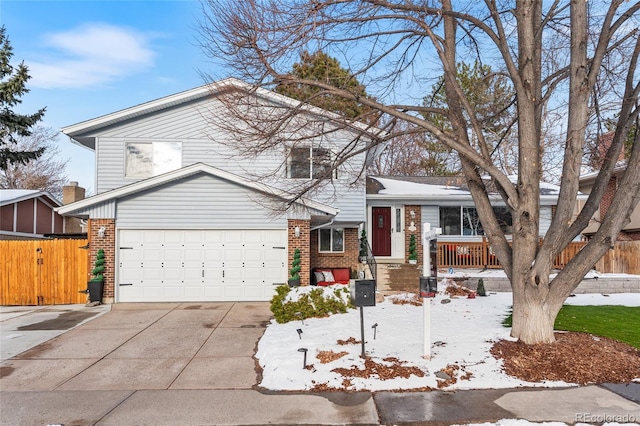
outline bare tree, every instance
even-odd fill
[[[16,149],[24,151],[34,151],[43,150],[43,154],[39,158],[30,160],[24,164],[16,163],[7,165],[6,169],[0,171],[0,188],[7,189],[26,189],[47,191],[61,200],[62,194],[62,187],[67,180],[65,168],[69,160],[61,158],[56,139],[59,134],[55,129],[40,126],[36,126],[29,136],[20,136],[16,138]]]
[[[563,303],[594,264],[607,252],[640,198],[640,142],[634,138],[627,168],[614,199],[615,209],[609,209],[593,239],[551,280],[553,259],[587,226],[601,199],[621,148],[638,113],[640,36],[638,31],[640,2],[613,0],[608,2],[520,0],[514,1],[454,2],[450,0],[296,0],[247,0],[241,3],[222,0],[203,0],[202,45],[210,58],[219,58],[242,79],[264,87],[283,81],[317,87],[321,93],[355,100],[367,106],[368,117],[340,121],[344,127],[362,130],[355,122],[376,123],[383,131],[372,131],[375,143],[383,144],[397,135],[393,124],[403,121],[419,127],[459,154],[461,166],[489,241],[511,283],[513,294],[513,336],[526,343],[552,342],[554,320]],[[482,123],[457,78],[457,63],[487,63],[504,74],[513,88],[516,113],[518,176],[516,183],[493,161],[491,145],[484,136]],[[540,221],[539,208],[544,130],[543,113],[546,107],[564,108],[564,124],[560,130],[563,140],[561,188],[557,208],[542,245],[538,244]],[[603,102],[618,111],[615,134],[593,190],[579,215],[574,217],[582,159],[588,134],[594,124],[592,113],[601,111]],[[362,98],[324,82],[296,79],[286,73],[292,57],[304,49],[314,51],[320,49],[340,58],[374,98]],[[306,109],[302,104],[250,116],[256,109],[238,107],[244,114],[244,138],[252,136],[253,154],[293,138],[318,137],[307,131],[274,137],[283,124],[304,119],[296,115]],[[417,87],[435,76],[444,75],[446,108],[431,108],[410,100],[411,96],[396,100],[404,85],[414,82]],[[500,227],[489,198],[485,179],[488,174],[514,217],[511,244]],[[442,129],[422,117],[426,114],[440,114],[451,123],[451,130]],[[337,168],[347,156],[361,153],[351,145],[335,163]]]

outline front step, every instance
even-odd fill
[[[419,280],[422,269],[421,265],[401,264],[377,264],[377,287],[380,292],[384,294],[388,294],[402,292],[418,293],[419,289]]]

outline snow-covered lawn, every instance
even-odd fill
[[[349,377],[345,382],[345,376],[333,369],[365,369],[365,361],[361,356],[361,343],[339,344],[338,341],[360,341],[360,313],[358,309],[324,318],[278,324],[272,321],[259,342],[257,356],[263,371],[262,387],[274,390],[308,390],[318,386],[354,390],[373,390],[415,389],[426,387],[437,388],[442,379],[436,377],[435,373],[452,365],[460,366],[455,372],[456,382],[441,389],[509,388],[523,386],[567,386],[564,382],[529,383],[508,376],[502,372],[501,365],[489,352],[494,341],[501,339],[510,339],[509,330],[500,323],[510,313],[511,293],[495,293],[473,299],[448,297],[442,290],[431,300],[431,359],[424,359],[423,307],[409,304],[394,304],[390,297],[373,307],[364,307],[365,353],[376,364],[391,365],[396,358],[406,367],[416,367],[424,373],[423,377],[413,374],[406,378],[385,379],[375,375],[371,377]],[[577,295],[568,299],[566,304],[640,306],[640,294]],[[347,353],[332,362],[323,363],[317,358],[343,352]],[[307,348],[307,369],[303,368],[304,353],[298,350]],[[291,291],[308,292],[315,287],[300,287]],[[441,302],[450,298],[450,304]]]

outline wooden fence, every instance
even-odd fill
[[[608,251],[596,265],[595,269],[602,273],[620,273],[640,275],[640,241],[618,241],[614,243],[614,248]]]
[[[88,266],[88,250],[80,248],[87,245],[88,239],[59,239],[55,240],[0,241],[0,305],[42,305],[83,303],[87,302],[87,296],[78,292],[87,288]]]
[[[482,242],[438,242],[438,268],[475,268],[479,269],[487,267],[488,268],[499,269],[501,266],[488,243],[487,239],[483,238]],[[554,261],[554,269],[562,269],[586,244],[586,242],[573,242],[558,255]]]

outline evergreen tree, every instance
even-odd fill
[[[342,68],[338,60],[320,51],[312,54],[306,51],[301,54],[300,62],[293,65],[292,76],[301,79],[326,83],[336,88],[344,90],[360,97],[366,97],[366,89],[351,73],[348,69]],[[340,114],[348,118],[354,119],[360,117],[366,109],[363,105],[354,100],[326,93],[324,89],[317,87],[303,84],[291,83],[285,80],[277,85],[276,92],[332,112]]]
[[[44,116],[45,108],[40,109],[35,114],[25,115],[16,113],[11,109],[21,102],[20,97],[29,91],[25,86],[29,78],[28,69],[22,61],[16,68],[9,63],[13,55],[13,51],[6,33],[4,25],[0,30],[0,169],[5,170],[9,164],[25,164],[32,160],[36,159],[45,151],[42,147],[33,151],[21,151],[16,147],[17,141],[16,137],[26,137],[31,135],[31,128]]]

